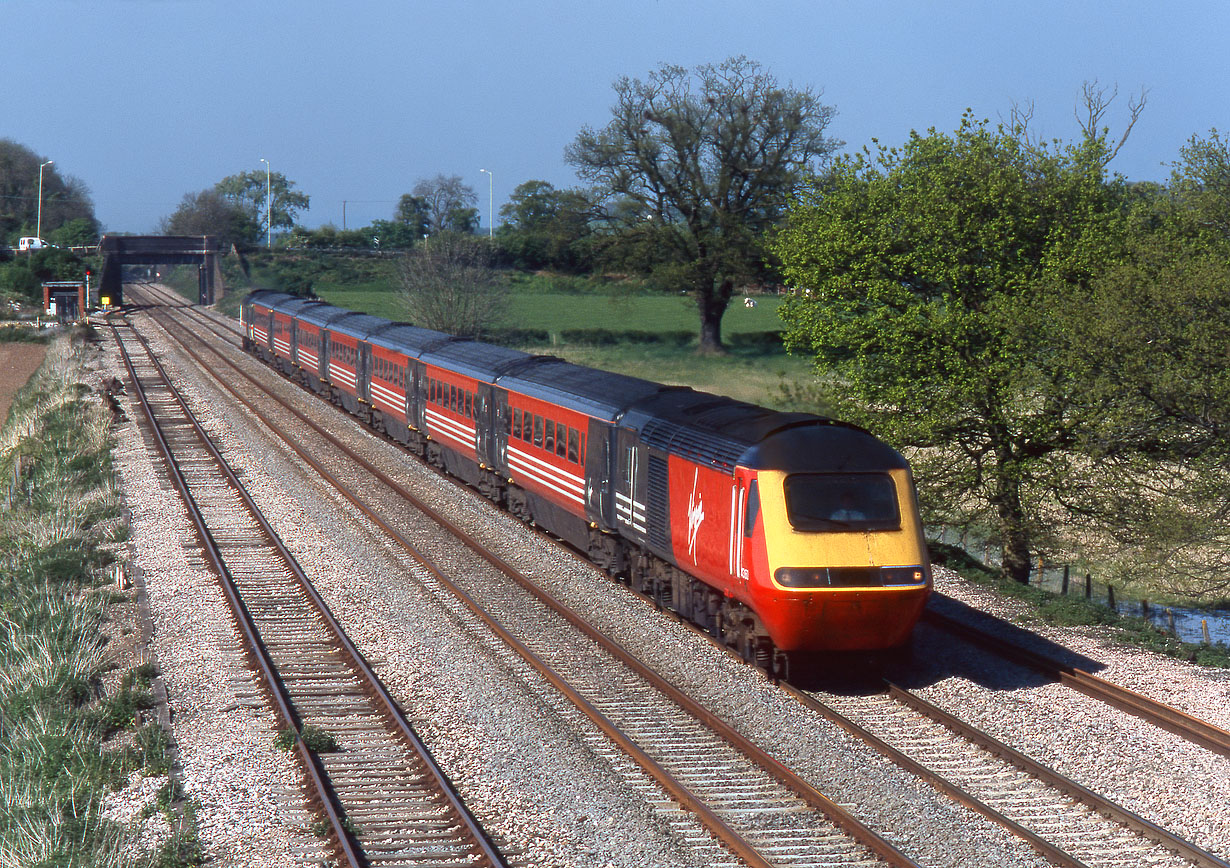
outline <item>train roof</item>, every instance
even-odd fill
[[[331,323],[351,313],[351,311],[322,302],[318,304],[305,309],[296,317],[320,328],[329,327]]]
[[[397,351],[416,359],[426,350],[454,340],[453,336],[446,333],[399,322],[386,322],[383,326],[372,331],[368,336],[369,341],[384,348]]]
[[[882,469],[907,465],[897,452],[860,427],[805,413],[784,413],[721,396],[685,389],[662,392],[636,403],[626,414],[621,424],[638,430],[643,441],[648,445],[724,469],[732,469],[736,464],[757,468],[786,470],[790,472]]]
[[[280,313],[285,313],[289,315],[298,317],[302,311],[310,307],[326,304],[316,299],[312,299],[301,297],[293,297],[293,299],[276,302],[275,309]]]
[[[390,321],[368,314],[348,311],[344,316],[331,319],[327,326],[330,332],[339,332],[360,340],[365,340],[370,333],[388,325]]]
[[[800,420],[782,428],[771,431],[742,456],[740,463],[750,467],[775,469],[787,472],[864,472],[908,468],[908,463],[901,454],[866,430],[850,424],[820,417],[806,416]]]
[[[498,382],[501,387],[576,410],[606,421],[613,421],[628,405],[668,387],[650,381],[578,365],[551,357],[537,357],[541,363],[519,368],[500,377]]]
[[[419,358],[423,363],[435,365],[481,381],[493,382],[502,372],[535,356],[518,350],[472,340],[458,339],[426,350]]]
[[[272,308],[276,307],[281,303],[298,298],[298,297],[284,292],[265,289],[251,291],[241,302],[245,305],[260,304],[264,306]]]

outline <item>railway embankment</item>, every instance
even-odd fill
[[[126,864],[153,858],[166,865],[194,865],[199,855],[190,808],[169,776],[173,746],[157,718],[157,668],[146,651],[135,590],[119,565],[128,526],[112,463],[112,414],[96,384],[98,351],[84,331],[59,334],[50,344],[9,344],[2,355],[11,384],[30,380],[14,394],[0,438],[0,469],[4,483],[0,515],[0,864]]]

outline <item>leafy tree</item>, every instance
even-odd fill
[[[406,231],[414,234],[416,238],[421,238],[428,234],[430,226],[430,206],[427,199],[407,193],[401,196],[394,214],[393,222],[404,227]],[[410,246],[404,244],[398,246]]]
[[[404,249],[409,249],[422,242],[424,235],[420,225],[398,221],[376,220],[365,230],[369,236],[371,244],[381,250]]]
[[[1066,307],[1074,287],[1087,286],[1122,250],[1129,192],[1124,182],[1105,173],[1106,140],[1098,135],[1069,146],[1041,146],[1023,141],[1018,130],[992,129],[966,116],[955,134],[913,134],[901,150],[881,148],[838,161],[828,178],[803,197],[774,246],[795,289],[783,307],[789,348],[813,355],[828,384],[831,403],[901,446],[914,448],[921,491],[933,517],[985,521],[998,529],[1004,542],[1004,572],[1025,582],[1049,513],[1071,487],[1071,452],[1081,446],[1081,435],[1114,404],[1107,394],[1090,393],[1049,341],[1050,316]]]
[[[1217,129],[1212,129],[1205,139],[1194,135],[1181,150],[1182,159],[1173,165],[1170,187],[1177,203],[1189,218],[1188,224],[1205,242],[1221,246],[1230,243],[1230,142],[1224,141]]]
[[[494,326],[506,312],[508,287],[503,277],[493,266],[494,251],[488,239],[457,232],[439,233],[400,260],[398,288],[411,321],[421,326],[468,337],[480,337]]]
[[[291,230],[299,212],[309,207],[310,196],[294,189],[296,185],[279,172],[272,172],[267,175],[265,171],[255,170],[225,177],[215,185],[214,191],[241,209],[257,229],[251,241],[255,241],[267,233],[266,215],[268,210],[270,217],[269,221],[273,229]],[[269,207],[267,208],[267,190],[269,194]]]
[[[89,218],[77,217],[64,223],[50,232],[44,231],[48,241],[58,247],[88,246],[95,244],[99,239],[97,222]]]
[[[530,269],[549,268],[573,272],[585,269],[589,265],[585,242],[592,235],[591,222],[594,216],[594,209],[588,197],[580,190],[559,190],[547,181],[533,180],[520,184],[500,211],[502,222],[497,234],[500,243],[517,267]]]
[[[225,245],[237,244],[241,246],[252,243],[260,236],[260,226],[249,212],[241,206],[211,188],[200,192],[185,194],[178,208],[160,222],[160,231],[166,235],[211,235],[219,237]]]
[[[39,200],[39,166],[47,161],[28,148],[10,139],[0,139],[0,240],[15,242],[20,235],[34,235],[38,220]],[[58,228],[73,221],[82,221],[74,235],[83,234],[92,242],[97,239],[99,229],[88,187],[78,179],[60,174],[56,163],[43,167],[42,204],[42,232],[48,240]]]
[[[776,224],[800,181],[840,145],[824,133],[835,112],[811,90],[783,86],[759,64],[739,56],[717,65],[701,65],[692,70],[664,64],[645,80],[622,78],[613,85],[617,98],[610,123],[600,131],[585,127],[566,151],[566,158],[603,198],[622,198],[633,204],[641,221],[655,223],[669,255],[649,264],[660,282],[691,293],[699,307],[701,351],[722,351],[721,322],[737,282],[763,273],[765,231]]]
[[[418,199],[426,208],[429,234],[437,234],[443,232],[474,232],[478,224],[477,195],[472,187],[465,184],[460,175],[447,176],[440,174],[431,179],[422,179],[416,183],[411,193],[412,199]],[[412,203],[407,203],[413,207],[420,207]],[[402,206],[399,201],[399,213]]]
[[[1230,155],[1215,131],[1206,139],[1194,138],[1185,147],[1167,189],[1151,189],[1135,198],[1132,239],[1123,255],[1087,286],[1075,287],[1068,305],[1050,312],[1057,353],[1087,392],[1108,409],[1092,423],[1087,439],[1086,477],[1069,494],[1070,509],[1107,540],[1105,557],[1120,564],[1126,580],[1150,579],[1154,586],[1193,596],[1230,593],[1230,436],[1230,370],[1225,363],[1225,349],[1230,343],[1230,237],[1222,220],[1230,211]]]

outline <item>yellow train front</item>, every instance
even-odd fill
[[[931,573],[909,465],[900,453],[859,427],[807,414],[786,414],[697,392],[665,392],[637,404],[621,421],[629,436],[619,442],[615,496],[630,507],[622,532],[671,565],[658,567],[652,559],[631,574],[634,584],[710,631],[748,659],[765,666],[776,652],[891,650],[907,642],[931,591]],[[654,533],[663,518],[670,534]],[[643,531],[636,523],[643,503]]]
[[[816,469],[826,461],[794,461],[792,469],[761,469],[755,472],[761,509],[751,536],[750,575],[743,591],[779,650],[869,650],[895,648],[907,642],[931,589],[930,570],[910,473],[904,459],[882,445],[874,451],[887,460]]]

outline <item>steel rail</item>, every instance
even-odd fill
[[[143,338],[134,328],[134,333],[146,348],[151,360],[167,383],[198,437],[267,539],[275,548],[340,647],[347,660],[362,677],[365,691],[376,699],[381,708],[381,717],[410,748],[435,782],[438,791],[458,819],[478,857],[477,865],[505,866],[505,860],[458,794],[426,746],[409,725],[399,706],[353,644],[296,560],[273,529],[185,403]],[[169,463],[174,467],[198,529],[206,542],[211,561],[223,577],[228,597],[242,614],[240,622],[245,634],[263,662],[262,671],[271,684],[277,685],[276,697],[281,717],[293,727],[299,749],[312,758],[316,777],[322,787],[324,772],[317,757],[302,742],[299,722],[273,663],[266,654],[250,613],[238,594],[237,586],[174,461],[168,454]],[[331,822],[344,837],[346,856],[352,865],[361,865],[341,814],[329,799],[325,803]]]
[[[228,359],[199,336],[188,332],[196,341],[259,390],[266,393],[300,421],[461,542],[465,546],[517,584],[687,712],[731,744],[761,768],[873,853],[896,867],[918,865],[847,811],[703,706],[664,679],[623,646],[601,633],[515,568],[481,544],[461,528],[346,445],[318,423],[269,392],[268,388]],[[227,380],[214,376],[218,383],[246,407],[310,466],[402,546],[520,655],[522,644],[478,605],[469,595],[446,577],[408,540],[372,511],[364,501],[275,425],[252,402],[237,393]],[[764,864],[751,845],[727,838],[730,833],[726,824],[713,814],[712,832],[751,864]],[[673,795],[687,790],[682,784],[670,783],[670,775],[664,769],[648,772]],[[169,330],[166,331],[203,369],[209,369],[204,359]],[[546,675],[546,664],[526,649],[523,657],[554,684],[556,679]],[[601,714],[582,705],[580,709],[607,733]],[[607,734],[621,742],[615,731]],[[634,752],[631,757],[645,768]]]
[[[988,805],[958,785],[948,780],[877,736],[869,730],[813,696],[786,682],[779,682],[779,687],[804,705],[879,752],[900,767],[915,775],[954,800],[1004,828],[1026,842],[1045,858],[1054,864],[1066,868],[1087,868],[1082,862],[1021,824]]]
[[[1229,863],[1125,809],[999,742],[896,686],[889,687],[891,696],[992,752],[1021,769],[1149,839],[1170,848],[1197,864],[1211,868],[1230,868]],[[1065,684],[1179,734],[1220,753],[1225,753],[1230,734],[1208,723],[1087,673],[1011,645],[958,622],[952,622],[954,629],[977,632],[993,642],[1005,644],[1005,652],[1018,651],[1030,665],[1055,673]],[[781,686],[810,708],[880,751],[899,765],[917,775],[962,804],[1009,829],[1057,865],[1082,866],[1079,861],[945,779],[926,768],[843,715],[789,684]],[[222,338],[217,328],[226,328],[210,319],[209,329]],[[952,620],[931,611],[926,616],[947,622]],[[239,336],[243,332],[225,329]]]
[[[257,633],[253,620],[238,592],[236,584],[180,468],[179,463],[158,422],[115,321],[109,315],[108,320],[150,431],[166,463],[170,476],[186,507],[202,547],[217,574],[233,617],[242,633],[245,648],[256,667],[277,715],[284,727],[294,729],[296,755],[308,781],[310,792],[309,802],[317,804],[325,816],[336,855],[353,868],[362,868],[365,864],[360,858],[350,834],[325,782],[325,774],[318,758],[303,741],[298,717],[291,705],[285,688]],[[150,352],[149,359],[185,415],[201,434],[199,426],[157,359]]]
[[[1101,678],[1086,671],[1025,648],[946,615],[927,609],[922,616],[927,622],[1022,665],[1044,673],[1072,688],[1223,756],[1230,757],[1230,732],[1171,706]]]
[[[1045,765],[1038,762],[911,692],[889,682],[887,695],[1003,759],[1023,771],[1164,847],[1171,849],[1202,868],[1230,868],[1230,863],[1128,810]]]

